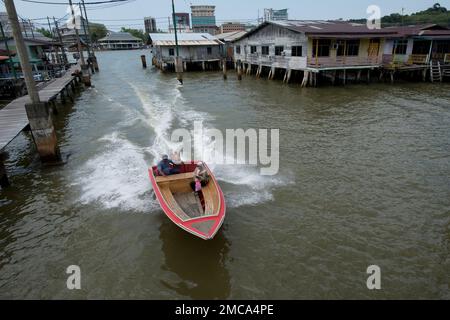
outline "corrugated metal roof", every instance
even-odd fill
[[[446,38],[444,37],[450,38],[450,30],[446,27],[435,24],[429,24],[425,25],[411,25],[407,26],[389,27],[384,29],[394,31],[397,33],[397,37],[407,37],[411,36],[415,37],[419,36],[420,37],[433,37]]]
[[[275,21],[265,22],[245,35],[235,40],[239,40],[256,32],[262,28],[270,24],[280,26],[295,32],[303,33],[309,36],[326,37],[324,36],[333,37],[339,37],[343,35],[352,36],[381,37],[396,33],[395,31],[391,31],[384,29],[369,29],[366,24],[361,24],[342,21],[337,21],[307,20],[309,21],[301,20],[286,20],[282,21]]]
[[[297,32],[301,32],[309,35],[328,34],[332,35],[347,34],[359,34],[370,35],[387,34],[390,32],[385,29],[369,29],[366,24],[353,23],[344,21],[307,21],[289,20],[284,21],[274,21],[271,23],[285,27],[289,29]]]
[[[206,45],[211,46],[219,45],[220,44],[215,41],[208,40],[200,41],[187,41],[181,40],[183,41],[178,41],[178,45],[181,46],[202,46]],[[177,42],[173,41],[154,41],[153,44],[155,46],[175,46]]]
[[[214,45],[219,45],[223,43],[215,38],[211,35],[206,33],[177,33],[178,43],[181,46],[191,46]],[[158,46],[175,46],[175,37],[174,33],[150,33],[149,36],[152,44]]]
[[[232,32],[229,32],[216,35],[215,36],[216,39],[226,41],[224,42],[233,41],[243,36],[248,32],[245,31],[236,31]]]
[[[99,42],[110,41],[141,41],[143,40],[134,36],[129,33],[125,32],[110,32],[107,36],[98,40]]]

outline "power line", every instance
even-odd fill
[[[39,4],[56,5],[63,5],[67,6],[68,5],[67,2],[51,2],[47,1],[29,0],[21,0],[19,1],[26,2]],[[131,0],[109,0],[107,1],[101,1],[89,2],[85,2],[85,5],[92,5],[107,4],[121,2],[127,2]]]

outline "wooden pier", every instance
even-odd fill
[[[31,103],[29,96],[27,95],[14,100],[2,109],[0,111],[0,181],[2,187],[7,186],[8,182],[4,168],[1,154],[4,148],[30,124],[27,115],[25,105]],[[73,101],[73,91],[75,88],[75,84],[81,81],[80,78],[81,74],[79,65],[74,65],[66,71],[66,73],[63,77],[55,79],[38,91],[41,102],[49,104],[52,108],[54,113],[56,113],[56,100],[59,96],[64,103],[67,97]]]
[[[14,100],[2,109],[0,111],[0,152],[29,124],[25,108],[25,104],[30,103],[29,95],[27,95]],[[69,86],[73,86],[74,82],[78,81],[78,76],[72,75],[79,69],[79,65],[73,65],[66,73],[63,77],[55,79],[55,80],[39,91],[39,95],[42,102],[50,103],[54,103],[59,94],[64,101]]]

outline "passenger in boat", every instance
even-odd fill
[[[210,177],[206,168],[203,162],[198,162],[196,168],[194,172],[194,181],[191,182],[191,187],[194,192],[200,192],[198,183],[199,185],[200,182],[201,187],[204,187],[209,183]]]
[[[180,169],[176,167],[176,164],[170,159],[169,159],[168,155],[163,155],[161,160],[157,166],[159,174],[163,176],[167,176],[171,175],[178,174],[180,173]]]

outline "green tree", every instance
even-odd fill
[[[105,25],[96,23],[89,23],[90,32],[91,32],[92,41],[95,42],[104,37],[107,35],[108,31]]]
[[[147,37],[145,33],[144,33],[142,29],[135,29],[123,27],[121,28],[121,32],[125,32],[129,33],[134,36],[141,39],[145,44],[147,41]]]
[[[37,28],[36,31],[40,33],[46,37],[51,38],[53,38],[52,32],[46,29],[42,28]]]

